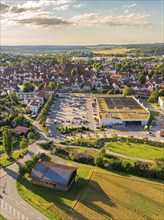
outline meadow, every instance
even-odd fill
[[[106,55],[111,54],[123,54],[132,50],[133,49],[123,48],[110,48],[112,49],[107,49],[97,50],[93,51],[93,53],[98,54],[108,54]]]
[[[160,158],[162,158],[164,154],[164,148],[161,147],[151,146],[147,144],[130,143],[124,142],[111,142],[108,146],[107,144],[107,149],[113,152],[115,152],[129,156],[141,158],[146,159],[150,159],[154,160]]]

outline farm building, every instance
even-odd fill
[[[55,163],[44,161],[40,162],[40,160],[33,169],[30,175],[31,179],[32,177],[31,183],[38,185],[44,186],[50,188],[62,191],[67,191],[70,187],[73,182],[74,182],[77,172],[77,167],[71,164],[68,165],[59,163]]]
[[[127,125],[132,123],[136,123],[144,126],[147,125],[150,115],[149,111],[133,96],[113,95],[98,95],[94,98],[97,107],[97,111],[100,125],[115,125],[122,124]]]

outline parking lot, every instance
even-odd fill
[[[50,109],[46,119],[46,123],[48,127],[48,131],[51,137],[56,139],[60,141],[63,139],[71,137],[71,134],[62,134],[57,131],[56,126],[59,126],[64,128],[83,127],[81,126],[89,127],[89,132],[83,132],[84,138],[86,134],[90,133],[90,135],[94,137],[95,133],[98,133],[100,137],[104,135],[104,132],[107,136],[111,136],[112,134],[116,134],[124,136],[128,136],[131,135],[140,138],[146,138],[146,137],[150,139],[155,140],[159,138],[158,132],[154,131],[154,128],[158,126],[158,119],[157,124],[153,126],[153,134],[149,134],[143,130],[143,126],[136,124],[131,124],[125,127],[124,125],[114,125],[110,128],[105,128],[105,130],[100,132],[98,122],[93,119],[97,118],[97,114],[96,110],[92,105],[92,98],[88,95],[81,95],[81,96],[74,94],[66,94],[54,101]],[[80,135],[80,133],[75,133],[76,136]]]
[[[65,135],[62,135],[57,131],[56,126],[65,127],[63,128],[75,127],[77,128],[82,126],[89,127],[90,132],[94,132],[95,128],[91,103],[90,101],[90,97],[86,97],[84,96],[78,97],[75,95],[68,95],[59,98],[55,100],[51,107],[47,116],[46,123],[47,124],[49,133],[51,137],[57,138],[61,140]],[[68,133],[67,136],[69,136]]]

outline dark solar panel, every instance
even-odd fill
[[[43,179],[46,180],[53,182],[61,183],[62,184],[66,184],[69,179],[69,178],[71,174],[73,172],[66,169],[54,167],[50,168],[46,171],[46,172]]]
[[[42,178],[45,171],[46,171],[47,167],[42,164],[37,164],[34,168],[31,174],[31,177],[38,178]]]

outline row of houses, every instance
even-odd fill
[[[25,64],[20,67],[6,68],[0,68],[0,95],[4,95],[8,92],[19,92],[20,89],[18,85],[22,85],[22,83],[28,81],[32,81],[36,85],[41,82],[47,84],[51,81],[57,82],[60,92],[67,91],[87,92],[96,89],[99,93],[106,91],[117,89],[122,91],[125,86],[128,85],[132,87],[134,92],[134,95],[138,97],[148,97],[152,91],[157,90],[164,87],[162,75],[157,73],[150,77],[147,73],[145,84],[141,84],[138,80],[138,73],[136,73],[135,69],[131,72],[124,72],[116,71],[115,64],[122,61],[116,59],[109,62],[102,60],[101,61],[103,66],[102,70],[98,71],[90,65],[78,63],[79,62],[72,63],[63,59],[63,62],[60,64],[53,64],[55,65],[44,63],[32,64]],[[144,66],[144,70],[149,71],[156,65],[160,62],[158,61],[139,61],[135,65],[141,64]],[[71,72],[74,68],[76,74],[72,77]]]
[[[51,93],[54,93],[54,90],[50,87],[46,87],[41,90],[42,91],[36,92],[17,92],[16,94],[19,100],[24,100],[24,104],[27,105],[27,109],[30,113],[30,111],[35,114],[37,114],[39,110],[44,103],[46,98],[48,98]]]

